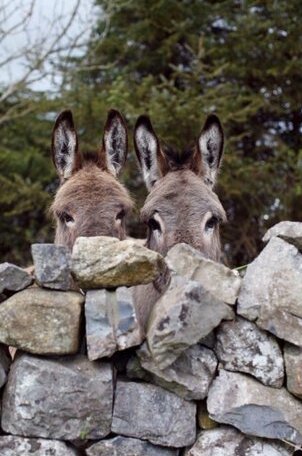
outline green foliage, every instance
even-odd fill
[[[92,40],[87,60],[103,66],[102,70],[79,76],[73,87],[89,84],[95,97],[103,90],[108,106],[113,105],[125,112],[132,126],[138,113],[148,112],[156,129],[165,140],[180,148],[196,137],[207,114],[215,111],[223,122],[227,138],[224,163],[219,182],[218,192],[228,212],[229,223],[223,230],[226,254],[231,264],[245,264],[255,256],[261,247],[261,238],[267,227],[283,219],[298,220],[302,219],[301,188],[302,169],[301,164],[302,79],[301,40],[297,0],[272,2],[240,1],[162,0],[136,2],[132,0],[109,1],[97,0],[105,14],[100,19]],[[126,176],[127,186],[136,190],[135,171]],[[104,41],[100,38],[106,26],[109,30]],[[140,194],[140,206],[144,195]]]
[[[41,242],[51,239],[51,228],[47,210],[51,200],[50,192],[54,182],[55,174],[50,162],[49,152],[51,124],[44,113],[49,111],[51,105],[42,98],[37,102],[33,102],[31,114],[14,121],[2,124],[1,128],[0,149],[0,209],[1,213],[0,222],[1,241],[0,246],[1,261],[13,261],[24,266],[30,263],[30,244],[34,242]]]
[[[228,213],[229,223],[222,230],[226,256],[231,265],[247,264],[261,249],[261,238],[267,227],[281,220],[302,220],[302,146],[301,142],[302,102],[302,53],[299,12],[300,2],[296,0],[285,1],[191,0],[96,0],[100,12],[84,58],[71,60],[60,100],[37,102],[34,112],[22,120],[12,122],[1,129],[0,152],[1,184],[7,191],[0,197],[1,227],[7,247],[0,252],[14,259],[33,240],[49,238],[49,227],[46,223],[45,209],[49,201],[49,186],[54,177],[48,154],[51,125],[43,113],[68,106],[73,109],[79,127],[82,149],[96,149],[101,140],[103,125],[109,108],[114,107],[121,110],[126,116],[130,130],[139,114],[146,113],[150,115],[156,130],[165,141],[181,149],[196,137],[208,113],[215,111],[224,123],[226,138],[225,156],[217,191]],[[141,207],[145,195],[132,147],[123,179]],[[143,228],[133,219],[130,224],[131,235],[143,235]],[[26,233],[24,242],[19,238]]]

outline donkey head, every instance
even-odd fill
[[[71,249],[77,236],[92,236],[103,235],[116,237],[120,239],[125,239],[125,217],[132,207],[132,201],[126,189],[118,182],[117,178],[126,160],[127,152],[127,131],[125,123],[119,111],[109,111],[104,133],[102,146],[97,154],[80,154],[78,148],[78,142],[71,111],[65,111],[60,114],[55,123],[52,139],[52,154],[54,163],[60,179],[60,185],[51,208],[56,220],[56,230],[55,243],[65,245]]]
[[[147,246],[165,255],[174,244],[182,242],[192,245],[207,257],[219,262],[221,254],[219,227],[220,223],[226,221],[226,214],[213,188],[220,165],[223,152],[223,131],[219,119],[214,115],[210,115],[207,120],[193,147],[180,154],[160,143],[147,116],[140,116],[137,121],[134,134],[135,147],[139,162],[149,194],[141,212],[142,219],[148,226]]]

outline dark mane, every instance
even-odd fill
[[[83,163],[91,163],[98,164],[99,160],[99,157],[98,152],[92,151],[84,151],[86,152],[81,152],[82,160]]]
[[[178,169],[183,167],[187,167],[190,163],[193,155],[195,151],[195,149],[194,145],[190,145],[181,151],[178,150],[166,144],[162,144],[162,150],[164,154],[167,159],[170,166],[173,166],[174,169]]]
[[[104,170],[108,169],[107,168],[107,164],[106,164],[104,154],[101,154],[96,151],[90,151],[92,150],[88,151],[87,151],[79,153],[77,159],[77,164],[76,168],[77,170],[86,166],[93,165],[95,165]]]

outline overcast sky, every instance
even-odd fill
[[[0,0],[0,85],[12,83],[20,79],[26,70],[25,66],[24,49],[30,47],[32,50],[39,41],[44,40],[43,46],[49,44],[56,35],[69,20],[78,0],[35,0]],[[66,42],[76,36],[81,31],[81,39],[89,34],[94,22],[95,10],[93,7],[93,0],[81,0],[78,12],[65,38],[62,43]],[[47,76],[33,85],[37,89],[48,90],[52,88],[52,83],[51,78]],[[32,5],[34,5],[32,12],[25,25],[14,27],[28,16]],[[19,56],[11,62],[3,63],[9,58],[15,55]]]

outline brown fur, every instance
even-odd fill
[[[206,257],[215,261],[221,261],[221,249],[219,229],[220,222],[226,222],[226,214],[217,196],[212,189],[221,160],[223,147],[223,132],[219,121],[214,115],[208,118],[195,145],[181,154],[166,146],[161,146],[148,117],[143,116],[137,121],[135,136],[135,142],[136,150],[145,179],[150,192],[141,211],[141,217],[148,227],[148,236],[146,246],[164,255],[177,243],[186,243],[197,249]],[[149,285],[139,286],[135,291],[135,298],[141,321],[145,325],[153,305],[159,297],[164,286],[158,287],[157,282]],[[211,220],[215,221],[211,229]]]
[[[65,245],[71,249],[75,241],[78,236],[98,236],[102,235],[116,237],[120,239],[125,239],[126,235],[124,220],[121,224],[116,223],[116,217],[120,212],[124,211],[126,216],[131,211],[133,203],[127,191],[109,172],[101,170],[95,163],[88,162],[60,187],[51,206],[51,210],[56,220],[56,228],[55,243]],[[74,218],[75,222],[74,227],[68,228],[60,216],[64,213],[68,213]]]
[[[212,238],[208,240],[201,228],[204,224],[210,213],[216,215],[222,222],[226,221],[226,214],[216,194],[197,176],[192,171],[184,169],[170,172],[157,181],[147,198],[141,212],[142,219],[146,224],[157,211],[165,227],[162,238],[158,241],[149,228],[146,246],[164,255],[177,243],[186,243],[197,249],[206,257],[216,261],[221,261],[221,247],[219,229],[219,224],[215,229]],[[161,290],[153,284],[137,286],[134,295],[140,320],[145,328],[152,308],[161,295]]]
[[[216,194],[197,176],[190,170],[183,169],[171,172],[157,181],[147,198],[141,213],[142,220],[147,224],[156,212],[160,217],[163,222],[163,233],[162,240],[158,241],[150,229],[148,234],[147,245],[150,249],[155,250],[165,255],[171,247],[178,243],[184,242],[192,246],[201,252],[208,258],[216,261],[220,261],[221,251],[219,231],[219,225],[215,228],[212,237],[208,239],[202,228],[210,214],[216,216],[219,221],[225,221],[226,217],[225,212]]]
[[[71,112],[66,110],[60,114],[55,124],[53,133],[52,146],[53,160],[60,177],[61,183],[51,207],[51,211],[56,221],[56,228],[55,243],[65,245],[71,250],[77,236],[110,236],[125,239],[126,235],[125,226],[125,218],[132,208],[133,202],[124,186],[120,184],[116,178],[125,162],[127,153],[127,133],[125,124],[121,115],[117,111],[111,110],[108,115],[103,142],[103,147],[96,154],[81,154],[78,150],[78,142]]]

